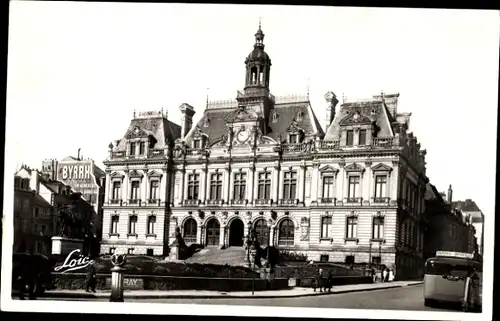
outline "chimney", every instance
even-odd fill
[[[338,100],[333,92],[330,91],[325,94],[325,99],[328,104],[327,108],[326,109],[325,128],[325,132],[327,131],[333,121],[335,117],[335,108],[339,101]]]
[[[195,114],[194,107],[193,107],[186,103],[184,103],[179,108],[182,114],[181,121],[181,137],[183,140],[192,127],[193,119],[193,115]]]
[[[39,174],[38,170],[34,169],[31,171],[30,188],[30,189],[36,192],[37,195],[39,192]]]
[[[452,186],[450,183],[448,191],[447,198],[448,203],[450,203],[451,205],[452,201],[452,195],[453,193]]]

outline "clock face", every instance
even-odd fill
[[[248,131],[244,130],[243,130],[238,133],[238,137],[237,135],[239,141],[242,142],[246,141],[248,139],[249,135]]]

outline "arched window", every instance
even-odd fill
[[[186,243],[196,243],[197,241],[197,225],[196,221],[192,218],[189,218],[184,224],[184,231],[183,236],[185,244]]]
[[[269,229],[267,225],[267,223],[264,219],[260,219],[255,222],[254,227],[257,233],[257,239],[261,246],[267,246],[269,243]]]
[[[220,233],[220,224],[217,219],[213,218],[206,225],[206,245],[209,246],[218,246],[220,243],[220,237],[219,239]]]
[[[278,246],[293,246],[294,244],[294,224],[292,220],[287,218],[282,221],[279,226],[278,241]]]

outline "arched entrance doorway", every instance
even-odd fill
[[[257,233],[257,239],[261,246],[267,246],[269,243],[269,229],[265,220],[264,219],[260,219],[255,222],[255,223],[254,227]]]
[[[219,245],[220,241],[220,224],[217,219],[212,219],[207,223],[206,228],[206,245],[209,246],[215,246]]]
[[[230,223],[229,232],[229,246],[243,246],[244,229],[244,225],[242,221],[241,220],[236,218]]]

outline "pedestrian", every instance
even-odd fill
[[[316,292],[316,288],[319,288],[320,292],[324,292],[323,291],[322,277],[323,271],[320,267],[316,275],[313,290],[314,288],[314,292]]]
[[[328,272],[327,279],[325,285],[324,291],[326,292],[328,288],[328,293],[329,291],[330,293],[333,286],[333,275],[331,269]]]
[[[387,270],[388,269],[384,268],[382,274],[382,282],[386,282],[386,281],[388,274]]]
[[[389,282],[393,282],[395,277],[395,274],[393,269],[390,269],[388,276],[388,280]]]
[[[28,291],[28,298],[31,300],[35,299],[34,287],[35,285],[35,272],[33,266],[28,266],[25,262],[20,262],[15,265],[15,271],[14,273],[19,293],[20,300],[25,300],[25,292]]]
[[[377,278],[376,272],[374,268],[371,268],[371,274],[374,284],[376,281],[376,276]]]
[[[89,266],[87,271],[86,280],[86,292],[91,292],[95,293],[97,291],[95,290],[96,284],[96,274],[95,263],[92,261]]]

